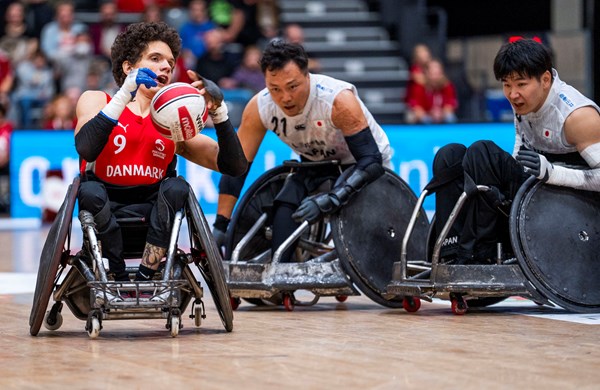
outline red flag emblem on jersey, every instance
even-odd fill
[[[316,127],[320,127],[319,128],[324,126],[324,124],[325,124],[323,120],[316,120],[314,123]]]
[[[543,136],[546,138],[550,138],[551,134],[550,130],[546,129],[544,129],[543,132]]]

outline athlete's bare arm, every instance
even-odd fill
[[[590,106],[586,106],[578,109],[572,112],[567,118],[564,125],[565,136],[568,143],[577,147],[578,151],[582,151],[591,145],[600,143],[600,115],[596,109]]]
[[[339,92],[334,101],[332,111],[332,123],[343,132],[344,136],[349,136],[355,134],[368,127],[368,123],[365,117],[358,100],[351,90],[346,90]]]
[[[101,91],[85,91],[80,97],[76,106],[76,110],[77,124],[75,130],[75,135],[78,133],[82,126],[95,116],[106,106],[107,102],[106,94]]]

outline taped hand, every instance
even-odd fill
[[[132,99],[134,97],[140,85],[144,85],[147,89],[158,86],[158,84],[156,80],[157,76],[154,72],[147,68],[138,68],[131,71],[126,78],[121,88],[122,89],[130,93]]]
[[[541,181],[546,182],[549,178],[552,173],[553,169],[553,165],[546,159],[546,157],[535,152],[527,150],[520,150],[517,154],[516,158],[519,163],[523,166],[525,172],[530,174],[536,177]]]

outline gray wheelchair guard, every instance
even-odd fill
[[[527,279],[545,296],[551,301],[568,310],[576,312],[600,312],[600,195],[596,193],[549,185],[534,180],[530,180],[522,186],[513,203],[511,214],[511,242],[520,265]]]
[[[402,296],[387,300],[384,296],[388,283],[392,280],[393,266],[400,256],[403,237],[418,199],[404,181],[392,171],[387,170],[384,175],[363,189],[351,199],[349,203],[330,219],[335,246],[342,266],[359,289],[373,301],[387,307],[398,308],[403,307]],[[424,258],[426,254],[426,240],[430,226],[425,213],[422,209],[408,245],[408,253],[413,258]]]

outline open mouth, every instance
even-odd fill
[[[163,75],[159,75],[158,77],[157,75],[157,81],[162,84],[166,84],[168,81],[168,77]]]

